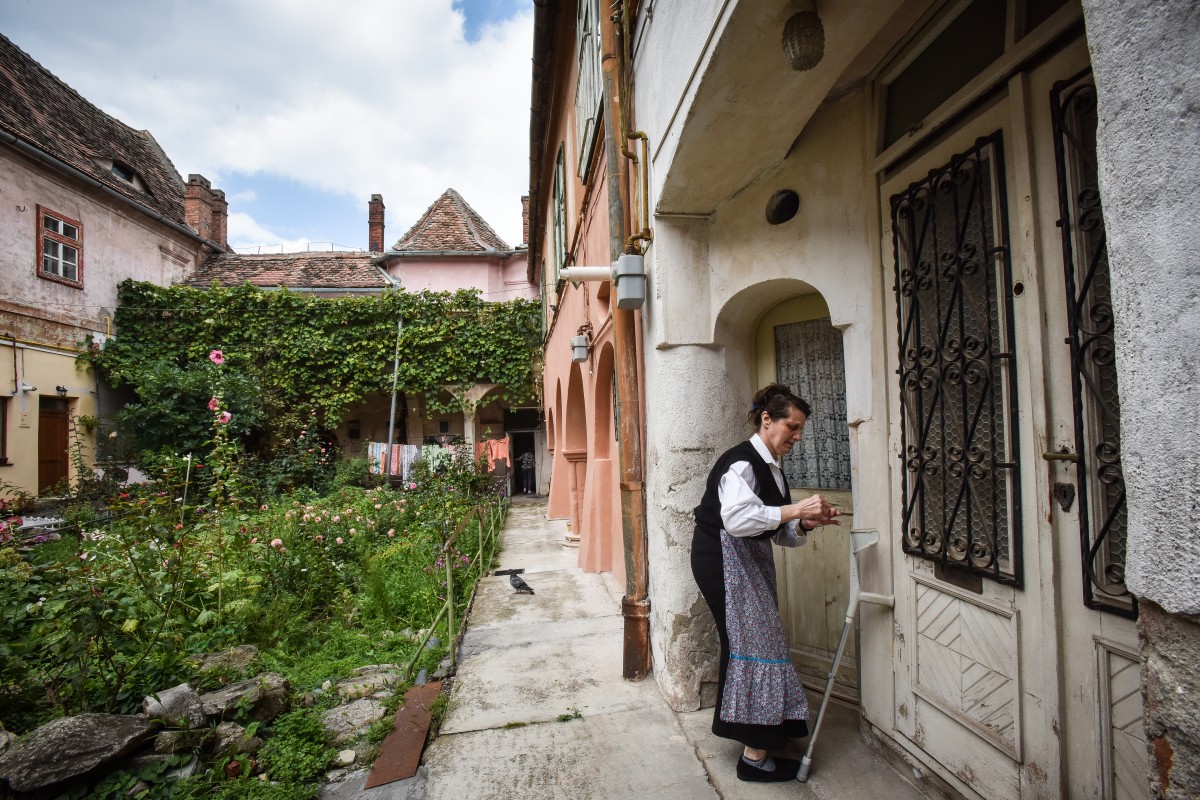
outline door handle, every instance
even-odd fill
[[[1041,457],[1048,461],[1066,461],[1078,464],[1080,460],[1078,453],[1066,452],[1044,452]]]

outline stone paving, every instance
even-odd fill
[[[855,709],[835,705],[823,727],[809,783],[750,784],[737,781],[733,767],[741,746],[710,734],[711,709],[688,713],[671,712],[652,678],[636,683],[621,679],[623,624],[619,605],[623,589],[608,575],[585,573],[576,567],[577,550],[562,545],[566,522],[545,519],[546,500],[516,497],[504,531],[498,569],[521,568],[535,595],[515,594],[504,576],[488,576],[482,580],[464,635],[449,707],[438,736],[426,749],[423,765],[416,777],[364,791],[365,769],[322,791],[324,800],[451,800],[501,798],[528,800],[610,800],[787,798],[920,800],[924,796],[859,736]]]

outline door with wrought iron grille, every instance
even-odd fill
[[[1084,129],[1086,47],[1080,41],[1010,80],[986,108],[881,181],[883,270],[894,286],[890,313],[894,450],[892,531],[896,541],[896,728],[902,742],[965,795],[987,798],[1110,798],[1146,796],[1139,778],[1140,687],[1129,599],[1123,593],[1123,491],[1119,485],[1119,410],[1112,404],[1116,394],[1103,259]]]
[[[1063,745],[1069,783],[1079,795],[1104,799],[1148,797],[1147,750],[1142,720],[1141,669],[1135,626],[1137,603],[1124,585],[1126,525],[1125,486],[1121,471],[1120,407],[1115,359],[1117,350],[1104,226],[1098,183],[1096,136],[1098,118],[1095,87],[1082,41],[1031,75],[1029,113],[1035,173],[1041,178],[1039,219],[1044,270],[1041,286],[1048,309],[1045,360],[1048,406],[1047,440],[1039,455],[1046,466],[1058,560],[1061,613],[1062,670],[1068,690],[1063,693]]]

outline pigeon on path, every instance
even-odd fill
[[[534,590],[517,574],[514,573],[509,575],[509,580],[510,584],[517,593],[522,593],[531,595],[535,594]]]

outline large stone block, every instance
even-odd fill
[[[0,779],[6,780],[12,789],[21,792],[28,792],[50,786],[87,773],[101,766],[115,761],[131,753],[154,734],[157,726],[145,717],[101,714],[84,714],[55,720],[33,731],[0,757]]]

